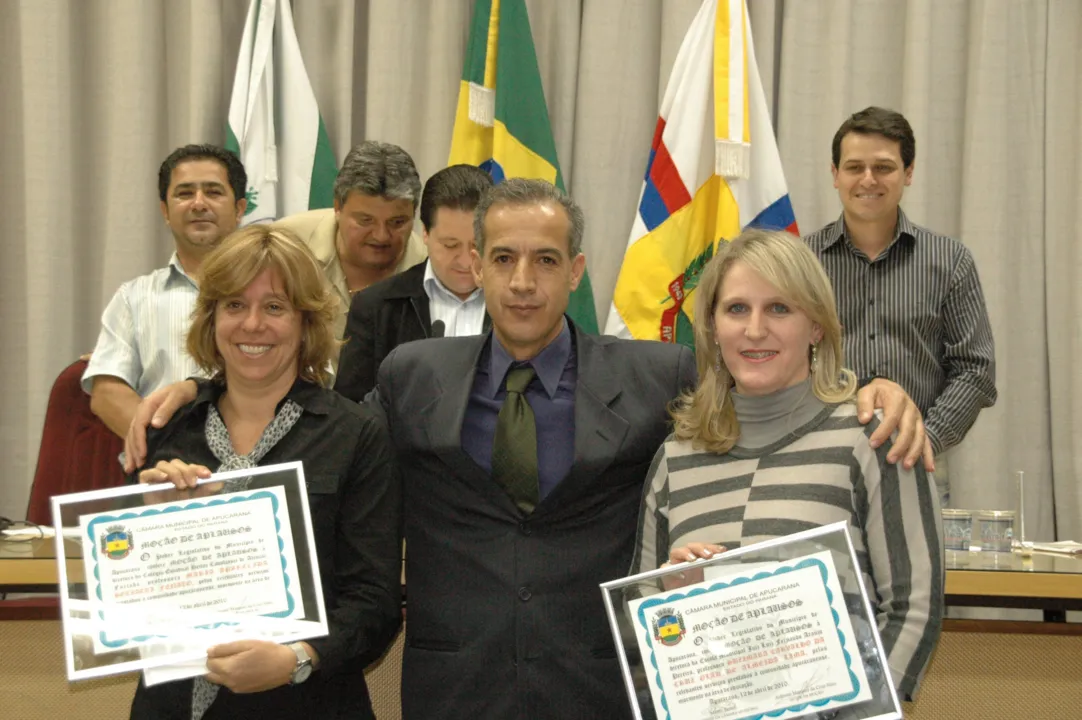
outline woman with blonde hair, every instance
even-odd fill
[[[853,399],[857,389],[854,374],[843,366],[842,334],[830,281],[813,254],[800,239],[783,232],[748,230],[720,250],[704,272],[697,290],[694,323],[699,385],[673,404],[674,432],[656,454],[645,485],[632,573],[647,571],[664,564],[710,557],[718,552],[840,521],[847,521],[888,657],[893,681],[904,699],[913,696],[939,635],[943,608],[944,569],[934,480],[919,464],[912,469],[888,462],[890,441],[873,450],[867,440],[880,424],[878,418],[862,426]]]
[[[291,231],[253,224],[228,236],[202,263],[198,296],[188,337],[188,351],[212,380],[202,383],[194,400],[178,410],[166,425],[148,432],[146,464],[137,479],[143,483],[171,481],[179,489],[188,489],[212,472],[301,460],[330,635],[285,646],[263,640],[244,640],[210,647],[205,677],[137,688],[130,717],[211,720],[215,718],[374,718],[363,672],[388,647],[400,625],[401,496],[388,433],[380,417],[326,388],[329,362],[337,347],[332,328],[338,310],[315,257]]]

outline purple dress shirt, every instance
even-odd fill
[[[575,434],[574,401],[577,378],[576,356],[572,334],[565,316],[560,334],[534,358],[525,362],[516,362],[504,348],[493,333],[481,352],[462,426],[461,440],[462,448],[486,472],[491,473],[491,455],[498,414],[506,396],[505,382],[508,371],[513,367],[531,365],[537,374],[526,389],[525,395],[535,415],[538,454],[539,496],[541,500],[567,475],[573,463]]]

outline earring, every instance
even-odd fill
[[[811,354],[810,371],[813,375],[817,371],[818,365],[818,349],[816,344],[811,345]]]
[[[719,374],[721,373],[721,357],[720,346],[717,346],[715,353],[715,359],[714,368],[716,373]]]

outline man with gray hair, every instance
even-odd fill
[[[365,141],[354,147],[345,158],[334,185],[334,207],[301,213],[281,219],[274,224],[291,230],[307,243],[322,266],[329,283],[335,288],[340,301],[339,314],[334,326],[337,339],[343,339],[352,295],[379,281],[412,267],[425,260],[427,253],[421,238],[413,233],[414,216],[420,199],[421,182],[413,160],[405,150],[393,144],[376,141]]]

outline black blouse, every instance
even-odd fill
[[[291,718],[311,716],[325,718],[373,718],[363,668],[378,658],[391,643],[401,623],[401,493],[390,438],[381,417],[332,391],[298,379],[287,396],[305,411],[292,428],[260,461],[260,466],[302,460],[330,635],[307,641],[319,653],[320,667],[305,683],[252,694],[234,694],[223,688],[204,718]],[[177,412],[166,427],[148,432],[146,468],[160,461],[178,459],[215,469],[219,463],[205,442],[204,427],[208,406],[217,402],[224,389],[219,383],[201,383],[197,399]],[[180,681],[147,688],[140,682],[132,707],[132,717],[190,719],[191,681]]]

